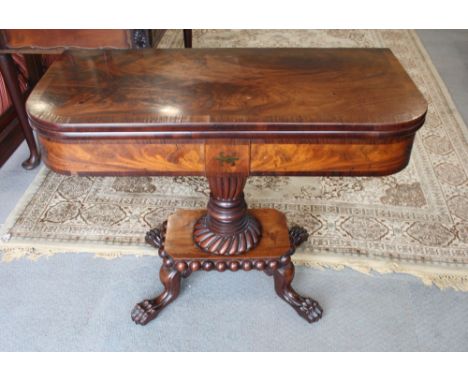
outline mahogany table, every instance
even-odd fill
[[[65,174],[94,175],[206,175],[211,192],[206,210],[179,210],[158,227],[148,232],[145,240],[157,248],[163,260],[160,272],[164,293],[135,305],[131,317],[138,324],[146,324],[179,295],[181,279],[198,270],[235,271],[257,269],[273,276],[277,294],[292,306],[306,321],[313,322],[322,317],[322,307],[314,300],[300,295],[290,286],[295,274],[291,256],[297,246],[307,239],[307,232],[298,226],[288,230],[284,213],[271,209],[247,209],[243,189],[248,176],[275,175],[315,175],[377,176],[395,173],[407,165],[416,131],[423,125],[427,108],[426,101],[389,49],[206,49],[176,50],[118,51],[69,53],[53,65],[32,92],[27,102],[27,110],[32,125],[37,131],[44,154],[44,161],[52,170]]]

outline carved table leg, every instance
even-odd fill
[[[28,169],[34,169],[40,162],[40,156],[31,127],[30,127],[27,116],[25,106],[25,100],[20,89],[17,76],[18,74],[15,68],[11,54],[0,54],[0,69],[3,75],[5,82],[7,88],[18,118],[29,148],[30,154],[29,158],[22,163],[23,168]]]
[[[196,245],[206,252],[222,255],[235,255],[247,252],[256,247],[260,240],[261,236],[261,226],[257,219],[247,212],[247,205],[245,201],[243,191],[247,177],[242,175],[228,175],[224,176],[209,176],[208,180],[211,192],[206,214],[195,223],[193,238]]]
[[[297,246],[306,240],[308,236],[307,231],[299,227],[292,227],[288,233],[285,216],[281,212],[271,209],[251,210],[251,217],[255,216],[267,232],[276,232],[272,235],[266,236],[258,248],[250,253],[230,256],[209,254],[193,246],[193,224],[210,215],[203,215],[206,211],[179,210],[169,217],[168,221],[149,231],[145,238],[147,243],[158,249],[158,253],[163,261],[160,271],[160,278],[164,288],[163,293],[153,299],[145,300],[137,304],[132,311],[131,316],[133,321],[138,324],[144,325],[156,318],[160,311],[177,298],[180,291],[181,279],[190,276],[191,272],[216,270],[220,272],[242,270],[246,271],[255,270],[263,271],[274,278],[275,289],[278,295],[295,309],[299,315],[311,323],[319,320],[322,316],[323,311],[319,304],[313,299],[299,295],[291,286],[294,276],[294,266],[290,260]],[[223,224],[223,213],[220,212],[215,224]],[[245,218],[245,210],[238,214],[238,219]],[[237,195],[241,194],[242,188],[238,187]],[[242,196],[240,201],[245,205]],[[218,216],[216,210],[213,216]]]
[[[273,274],[276,293],[280,297],[294,308],[300,316],[307,320],[310,323],[317,321],[322,317],[323,310],[318,303],[318,302],[310,298],[301,296],[291,287],[291,283],[294,277],[295,268],[291,261],[286,265],[276,270]]]
[[[299,245],[308,239],[308,232],[303,228],[298,226],[294,226],[289,231],[289,236],[292,248],[290,252],[282,257],[280,261],[281,266],[273,272],[265,272],[269,275],[273,275],[276,293],[296,310],[298,314],[310,323],[317,321],[322,317],[323,311],[319,303],[311,298],[301,296],[292,288],[291,284],[293,280],[295,272],[295,268],[291,260],[291,256]]]
[[[160,270],[160,280],[164,287],[164,291],[159,295],[153,299],[143,301],[137,304],[132,311],[131,316],[134,322],[141,325],[145,325],[152,320],[156,318],[161,311],[163,309],[178,297],[180,290],[181,280],[182,274],[174,268],[163,265]]]

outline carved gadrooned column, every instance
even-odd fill
[[[205,151],[206,171],[211,193],[207,208],[207,214],[201,217],[194,226],[193,238],[196,245],[204,251],[218,255],[235,255],[247,252],[256,247],[260,240],[262,231],[260,223],[248,211],[243,192],[249,172],[250,158],[250,148],[249,143],[243,143],[235,142],[231,144],[212,142],[206,145]]]
[[[207,208],[207,214],[197,221],[194,228],[194,242],[202,249],[213,254],[232,255],[243,253],[252,249],[259,243],[261,236],[261,227],[257,219],[248,213],[243,191],[247,177],[238,175],[227,176],[209,177],[208,180],[210,187],[211,193]]]

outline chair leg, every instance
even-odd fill
[[[187,48],[192,48],[192,29],[183,29],[184,43],[184,47]]]
[[[17,76],[18,74],[14,65],[13,60],[10,54],[0,54],[0,68],[8,91],[22,129],[30,151],[30,157],[22,163],[23,168],[28,169],[28,170],[37,167],[40,162],[40,156],[34,137],[31,126],[29,124],[25,107],[25,101],[20,89]]]

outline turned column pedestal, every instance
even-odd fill
[[[256,218],[249,213],[246,204],[243,191],[249,174],[250,164],[250,142],[228,141],[216,141],[205,144],[205,169],[211,191],[206,213],[195,223],[193,235],[195,244],[201,249],[212,254],[223,255],[234,255],[244,253],[256,247],[260,240],[262,233],[261,225]]]

